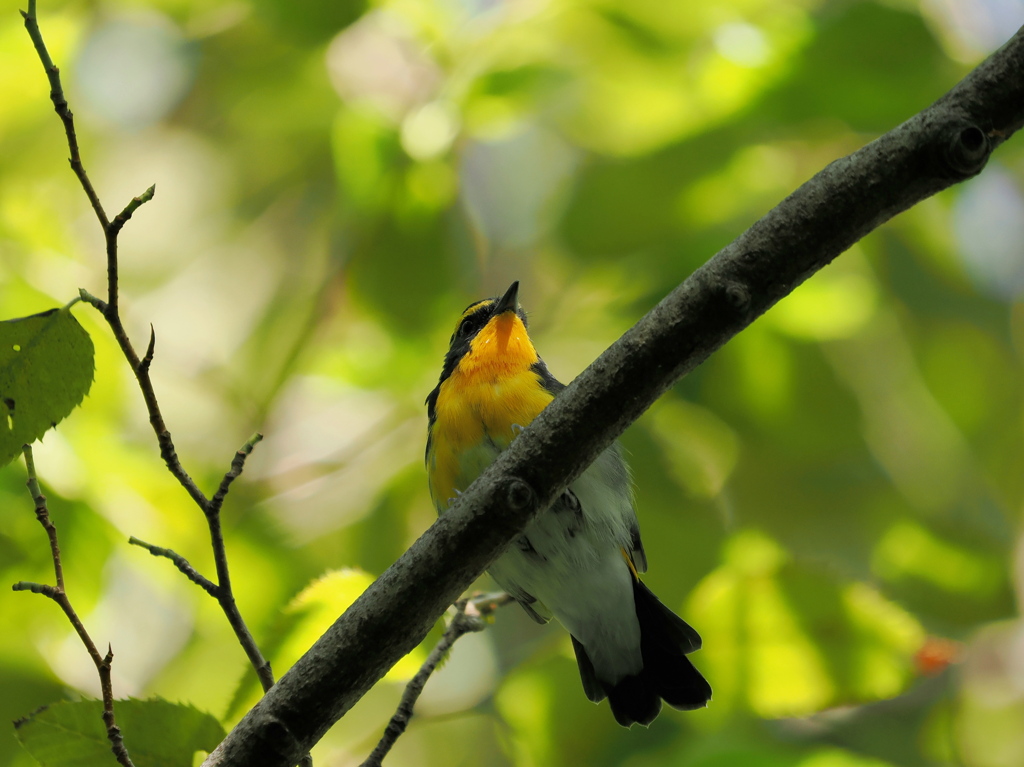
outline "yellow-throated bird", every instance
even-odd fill
[[[650,724],[660,712],[662,700],[677,709],[703,708],[711,696],[710,686],[685,655],[701,647],[699,634],[664,605],[637,577],[648,567],[632,502],[629,473],[617,444],[605,451],[548,509],[540,514],[488,571],[538,623],[545,623],[553,616],[570,632],[585,693],[595,703],[607,698],[620,725]],[[564,388],[550,373],[528,337],[525,314],[518,305],[518,282],[514,282],[502,297],[478,301],[465,309],[453,333],[438,385],[427,398],[429,420],[426,459],[431,495],[441,513]]]

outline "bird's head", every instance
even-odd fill
[[[456,326],[445,361],[442,379],[456,372],[471,379],[496,380],[506,375],[530,368],[539,358],[527,332],[526,314],[518,304],[519,284],[516,280],[500,298],[490,298],[475,302],[465,309]]]

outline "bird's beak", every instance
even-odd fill
[[[519,306],[518,301],[518,297],[519,281],[514,281],[495,306],[494,316],[498,316],[506,312],[518,313]]]

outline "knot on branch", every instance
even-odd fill
[[[290,758],[292,754],[304,752],[295,734],[289,726],[278,717],[271,715],[263,719],[260,725],[259,739],[262,743],[272,754],[279,755],[281,763],[294,763],[298,760]]]
[[[723,284],[724,295],[729,305],[739,313],[745,314],[749,307],[751,300],[750,292],[745,285],[737,282],[728,281]]]
[[[519,479],[514,479],[509,482],[505,495],[506,505],[513,510],[521,510],[533,505],[536,501],[536,497],[532,488],[525,482]]]
[[[955,128],[946,148],[945,157],[946,162],[957,175],[968,177],[975,175],[983,169],[992,150],[992,146],[988,136],[981,128],[975,125],[968,125]]]

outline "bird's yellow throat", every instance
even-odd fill
[[[524,324],[515,312],[508,311],[492,318],[471,341],[470,349],[459,362],[452,378],[459,376],[461,385],[472,385],[478,383],[496,383],[530,369],[538,360],[538,355],[529,338]]]

